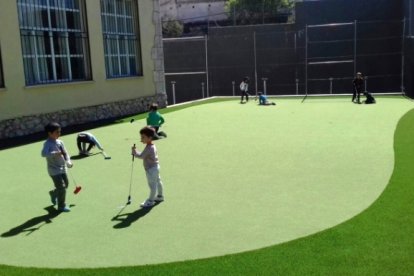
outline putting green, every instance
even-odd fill
[[[106,161],[101,154],[74,161],[73,175],[83,188],[79,195],[68,194],[68,202],[75,205],[71,213],[47,216],[46,207],[50,206],[47,192],[53,185],[46,172],[45,160],[40,157],[42,142],[32,144],[0,152],[1,171],[0,264],[40,267],[104,267],[162,263],[209,257],[251,250],[303,237],[337,225],[359,214],[375,201],[387,185],[394,166],[393,137],[398,120],[413,107],[413,102],[400,98],[379,98],[377,105],[353,105],[348,98],[309,99],[303,103],[297,99],[277,100],[278,106],[261,107],[253,102],[243,105],[230,101],[202,105],[166,114],[166,126],[162,129],[168,133],[168,139],[157,141],[166,201],[147,211],[137,208],[149,193],[140,159],[135,161],[132,194],[132,204],[124,209],[120,208],[127,200],[131,171],[130,146],[139,142],[138,131],[145,121],[113,125],[93,130],[112,159]],[[76,154],[75,135],[65,135],[61,138],[72,155]],[[72,180],[70,190],[74,188]]]

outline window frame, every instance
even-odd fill
[[[135,0],[100,0],[102,30],[106,78],[110,79],[123,78],[143,76],[141,46],[139,16],[139,1]],[[123,11],[119,12],[117,2],[122,2]],[[132,8],[126,9],[128,1]],[[123,24],[122,28],[119,27],[119,22]],[[112,2],[112,12],[109,6]],[[127,11],[131,12],[129,15]]]
[[[5,85],[3,71],[3,66],[2,59],[1,46],[0,48],[0,88],[5,88]]]
[[[87,81],[92,80],[92,74],[90,57],[89,38],[86,13],[86,4],[85,0],[72,0],[68,1],[52,0],[18,0],[17,3],[20,34],[22,46],[22,53],[24,68],[26,85],[29,86],[70,82]]]

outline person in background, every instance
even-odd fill
[[[246,99],[246,103],[247,103],[249,99],[248,87],[249,82],[249,78],[247,77],[245,77],[240,84],[241,98],[241,103],[244,103],[244,96]]]
[[[276,105],[276,103],[272,102],[269,101],[265,95],[264,96],[262,92],[260,92],[258,93],[259,97],[259,105]]]
[[[358,72],[354,80],[353,81],[353,91],[352,102],[360,104],[360,96],[363,90],[363,86],[364,80],[361,72]]]
[[[99,142],[93,134],[89,132],[82,132],[78,134],[77,139],[77,146],[79,151],[79,155],[88,155],[90,151],[94,146],[98,147],[101,151],[105,151],[104,150]]]
[[[136,150],[135,143],[132,149],[132,155],[143,160],[143,164],[147,178],[149,189],[150,187],[150,192],[149,196],[140,206],[144,208],[148,208],[154,206],[156,203],[164,201],[163,188],[163,184],[161,180],[159,171],[160,169],[158,155],[156,147],[153,143],[153,138],[155,134],[155,130],[152,128],[147,126],[140,130],[140,135],[141,141],[146,147],[140,152]]]
[[[162,131],[159,131],[159,128],[163,125],[165,121],[163,117],[158,111],[158,104],[154,103],[152,104],[151,104],[149,108],[149,112],[146,121],[148,126],[154,129],[155,130],[155,134],[153,138],[155,140],[156,140],[167,137],[166,133]]]

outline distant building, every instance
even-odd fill
[[[225,20],[228,18],[228,14],[226,13],[225,6],[226,1],[220,0],[160,0],[160,12],[162,20],[179,20],[184,23],[193,22],[197,22],[211,20]]]
[[[165,107],[166,102],[161,24],[159,17],[159,0],[76,0],[54,1],[22,0],[1,0],[0,8],[0,140],[42,131],[45,124],[50,120],[58,121],[64,126],[81,124],[133,114],[146,111],[147,103],[156,102]]]

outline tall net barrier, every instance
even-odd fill
[[[308,94],[323,94],[329,92],[330,94],[334,93],[349,93],[349,88],[356,70],[356,54],[355,23],[332,23],[334,24],[312,25],[306,26],[306,35],[305,80],[306,90]]]
[[[406,24],[405,20],[398,20],[394,21],[358,21],[356,32],[356,45],[357,69],[365,74],[368,90],[375,92],[404,92],[404,58],[405,52],[404,45]]]
[[[414,0],[405,0],[404,3],[404,15],[406,19],[407,23],[407,28],[406,33],[408,37],[414,38]]]
[[[327,91],[332,94],[349,93],[351,82],[357,71],[362,72],[365,77],[366,87],[369,91],[382,92],[403,92],[404,42],[403,34],[405,26],[405,20],[395,21],[360,21],[306,26],[307,39],[306,44],[306,81],[308,94],[323,94]]]
[[[249,93],[255,94],[259,91],[270,95],[344,94],[352,92],[352,81],[357,72],[362,72],[365,77],[365,88],[372,93],[404,92],[404,67],[406,38],[403,34],[407,28],[405,20],[386,20],[384,21],[359,21],[314,25],[305,25],[303,29],[299,29],[293,24],[279,24],[241,27],[211,28],[208,36],[192,38],[164,40],[167,87],[168,94],[172,96],[172,82],[175,82],[175,101],[199,99],[208,96],[224,96],[239,95],[239,84],[244,77],[250,77]]]
[[[249,94],[255,94],[259,92],[274,95],[304,94],[304,32],[295,30],[294,25],[265,25],[258,28],[252,26],[240,28],[212,28],[208,37],[208,49],[209,79],[211,91],[211,95],[240,95],[239,85],[244,77],[250,77]]]
[[[278,32],[264,33],[256,32],[254,36],[256,43],[256,55],[258,91],[268,94],[277,95],[288,95],[299,94],[303,89],[303,85],[298,82],[304,79],[303,64],[303,36],[302,32],[297,32],[293,30],[287,30],[283,32]]]
[[[165,60],[165,70],[166,90],[169,104],[173,104],[188,101],[209,97],[208,90],[209,92],[207,79],[208,75],[206,53],[207,53],[205,36],[199,36],[199,37],[171,39],[164,39],[163,41]]]
[[[224,29],[221,29],[221,35],[209,35],[208,43],[209,75],[210,86],[212,95],[239,95],[239,85],[242,79],[246,76],[250,78],[250,93],[254,87],[254,78],[253,80],[255,66],[254,57],[254,42],[251,33],[236,33],[228,32]]]

